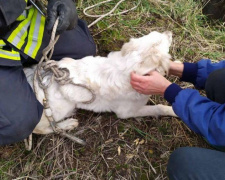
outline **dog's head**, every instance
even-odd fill
[[[161,33],[154,31],[140,38],[131,38],[129,42],[124,44],[122,48],[122,55],[125,56],[131,54],[129,53],[137,52],[140,57],[140,59],[135,66],[134,70],[139,74],[143,75],[153,70],[157,70],[162,74],[168,73],[169,67],[169,61],[171,57],[169,54],[169,48],[172,42],[172,32],[168,31]]]

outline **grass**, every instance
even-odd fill
[[[166,172],[166,167],[169,156],[177,147],[188,146],[209,147],[202,138],[194,133],[177,118],[163,117],[157,119],[152,117],[140,118],[134,118],[123,120],[119,119],[112,113],[106,113],[98,114],[81,110],[78,110],[77,117],[80,123],[79,127],[85,131],[79,137],[87,141],[87,146],[84,147],[73,143],[56,135],[52,135],[44,136],[34,135],[33,149],[30,153],[26,151],[23,143],[18,143],[14,145],[0,147],[0,179],[92,179],[127,179],[156,180],[167,179]],[[199,1],[193,0],[173,0],[169,1],[159,0],[142,0],[138,8],[123,15],[107,17],[102,20],[89,29],[92,34],[97,45],[99,55],[105,55],[111,51],[119,50],[124,42],[128,41],[130,37],[139,37],[152,31],[161,31],[169,30],[173,32],[173,43],[170,50],[173,60],[179,60],[183,62],[196,62],[202,58],[206,58],[217,61],[225,58],[224,50],[225,30],[222,22],[210,22],[202,13],[202,7]],[[89,24],[95,20],[95,18],[88,18],[82,12],[85,7],[90,6],[102,0],[77,0],[76,4],[80,18],[85,19]],[[116,0],[105,5],[100,6],[88,12],[95,14],[102,14],[109,11],[119,1]],[[127,0],[119,6],[117,12],[133,7],[139,1],[135,0],[131,1]],[[168,104],[163,98],[158,96],[152,96],[149,103],[154,104]],[[189,84],[179,82],[175,77],[169,77],[170,80],[177,83],[183,87],[194,87]]]

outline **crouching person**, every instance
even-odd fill
[[[204,137],[209,143],[217,149],[216,150],[194,147],[185,147],[175,150],[170,157],[168,165],[168,173],[169,179],[174,180],[220,180],[225,179],[225,152],[224,154],[225,146],[225,83],[224,79],[225,75],[225,61],[221,61],[217,63],[213,63],[209,60],[204,60],[204,59],[196,63],[177,63],[171,62],[170,67],[169,74],[174,75],[179,77],[181,81],[185,81],[194,84],[196,88],[205,90],[207,97],[201,96],[197,90],[193,89],[183,89],[176,84],[172,83],[155,71],[149,73],[149,76],[142,76],[132,73],[131,76],[131,84],[136,91],[145,94],[158,94],[163,96],[172,106],[174,111],[180,118],[190,129]]]
[[[77,18],[75,3],[73,0],[48,0],[47,13],[47,20],[35,7],[30,4],[28,0],[8,0],[6,3],[4,0],[0,0],[0,83],[0,145],[4,145],[18,142],[28,137],[32,132],[40,120],[43,112],[43,108],[36,98],[32,89],[28,83],[23,70],[23,66],[38,63],[42,56],[42,51],[49,43],[51,33],[55,20],[59,15],[59,24],[56,31],[60,36],[59,40],[55,46],[55,50],[51,59],[58,60],[64,57],[70,57],[75,59],[79,59],[89,55],[95,55],[96,51],[96,47],[85,22]]]

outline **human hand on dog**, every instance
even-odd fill
[[[159,73],[157,71],[153,71],[148,74],[144,76],[138,75],[133,72],[131,74],[131,82],[130,82],[133,88],[138,92],[142,94],[151,95],[161,95],[163,96],[165,91],[167,88],[171,83],[170,81],[169,81]]]

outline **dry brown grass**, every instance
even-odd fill
[[[166,179],[166,166],[168,158],[171,152],[178,147],[183,146],[196,146],[205,147],[206,145],[200,138],[192,132],[182,123],[178,119],[174,118],[165,117],[157,119],[153,118],[142,118],[122,120],[117,118],[111,113],[98,114],[82,111],[78,111],[78,117],[81,123],[79,128],[84,132],[78,136],[86,141],[88,145],[84,147],[73,143],[56,135],[40,136],[35,136],[34,143],[34,149],[30,152],[25,151],[23,143],[19,143],[15,145],[11,146],[2,147],[0,151],[1,162],[2,176],[10,179],[18,177],[26,179],[27,176],[31,179],[122,179]]]

